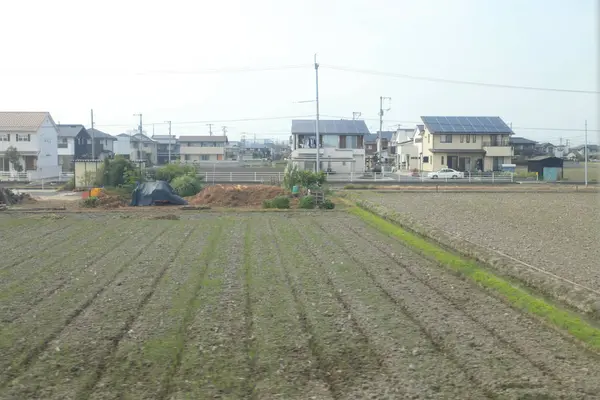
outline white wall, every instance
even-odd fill
[[[57,154],[60,156],[74,156],[74,149],[75,139],[71,137],[65,139],[67,139],[67,148],[57,148]],[[62,138],[59,137],[57,140],[57,147],[59,142],[62,142]]]
[[[127,136],[117,136],[117,140],[113,142],[113,152],[117,155],[127,155],[131,156],[133,152],[132,146],[130,140],[131,139]]]

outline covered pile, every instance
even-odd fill
[[[27,202],[34,202],[35,200],[31,198],[30,194],[24,193],[17,194],[8,188],[0,188],[0,204],[8,205],[12,205]]]
[[[206,205],[226,207],[261,207],[263,200],[269,200],[281,195],[285,195],[285,190],[278,186],[264,185],[261,184],[257,185],[215,185],[206,187],[196,195],[187,198],[190,205]]]

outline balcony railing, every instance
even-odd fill
[[[507,147],[511,146],[510,142],[508,139],[504,140],[499,140],[501,139],[497,140],[489,141],[484,141],[483,144],[484,147]]]

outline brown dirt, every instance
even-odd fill
[[[208,186],[195,196],[186,198],[191,205],[208,205],[226,207],[254,207],[261,206],[264,200],[268,200],[281,195],[285,195],[285,190],[277,186],[265,185],[215,185]]]
[[[108,194],[102,191],[98,197],[100,202],[100,207],[107,209],[125,207],[129,205],[129,201],[128,201],[121,196],[112,194]]]

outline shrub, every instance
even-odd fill
[[[187,175],[196,175],[196,170],[194,166],[188,165],[170,164],[156,169],[155,174],[155,180],[161,180],[166,181],[170,183],[176,178]]]
[[[279,196],[277,197],[276,197],[270,201],[272,206],[271,208],[282,209],[289,209],[290,207],[290,200],[288,197],[284,196]]]
[[[67,191],[71,191],[75,189],[75,177],[71,177],[60,189],[60,190]]]
[[[315,200],[314,196],[309,195],[301,198],[299,202],[299,208],[306,209],[314,209],[315,207]]]
[[[105,159],[103,165],[99,171],[96,178],[96,185],[100,186],[115,187],[123,185],[133,185],[137,182],[141,182],[142,178],[141,169],[134,163],[121,156],[116,156],[113,160]]]
[[[325,182],[326,178],[326,174],[322,171],[318,173],[306,170],[298,170],[297,166],[288,165],[285,170],[283,180],[283,187],[291,191],[294,186],[298,185],[307,188],[311,187],[320,186]]]
[[[194,175],[185,175],[174,178],[171,185],[176,193],[180,196],[183,197],[193,196],[198,193],[202,190],[202,184],[201,180]]]
[[[83,200],[82,201],[81,206],[87,208],[93,208],[97,207],[100,203],[99,197],[91,196]]]
[[[333,209],[335,208],[335,204],[330,200],[329,199],[325,199],[319,206],[319,208],[324,209],[329,209],[327,210]]]
[[[273,208],[273,205],[271,200],[263,200],[262,205],[262,207],[266,209]]]

